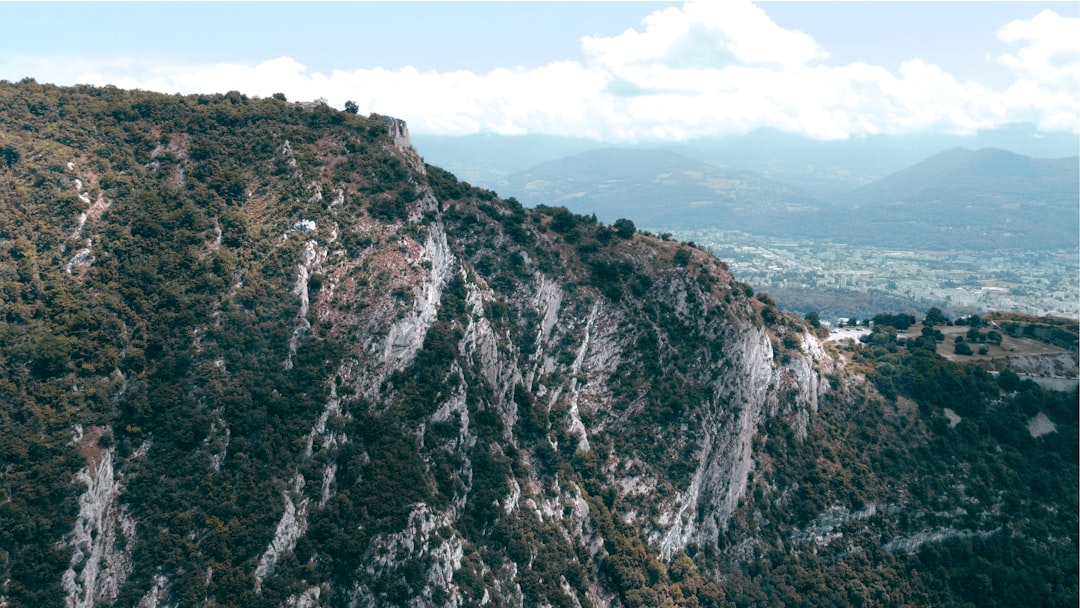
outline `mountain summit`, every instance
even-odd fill
[[[627,219],[611,227],[559,207],[524,208],[421,162],[402,120],[240,95],[169,96],[110,88],[58,87],[0,82],[0,422],[0,606],[660,606],[934,604],[974,600],[975,581],[993,580],[999,602],[1076,603],[1076,529],[1075,398],[951,364],[914,339],[909,345],[883,329],[865,351],[827,349],[812,329],[734,279],[721,262],[692,246],[638,234]]]

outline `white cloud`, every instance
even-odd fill
[[[1003,42],[1019,47],[1014,52],[1001,55],[996,60],[1015,74],[1018,79],[1002,94],[1002,105],[1012,118],[1037,122],[1042,129],[1080,131],[1080,19],[1063,17],[1049,10],[1045,10],[1029,20],[1018,20],[1008,23],[998,31],[998,36]]]
[[[717,2],[713,1],[688,2],[681,8],[672,7],[651,14],[643,20],[644,31],[630,29],[615,37],[585,37],[582,42],[583,49],[597,63],[616,72],[625,67],[657,64],[680,68],[720,68],[729,63],[790,65],[803,64],[827,56],[811,37],[801,32],[780,28],[758,7],[746,1]]]
[[[68,72],[61,80],[184,93],[239,91],[260,97],[283,91],[292,100],[325,98],[338,107],[351,98],[362,110],[404,117],[414,132],[462,134],[480,132],[507,134],[537,132],[614,139],[679,139],[708,134],[742,132],[765,126],[827,139],[859,134],[900,133],[925,130],[968,132],[1010,122],[1037,122],[1043,129],[1080,131],[1080,20],[1064,18],[1051,11],[1003,25],[998,36],[1012,50],[993,59],[1013,72],[1015,83],[1001,92],[974,82],[962,82],[935,65],[916,57],[894,69],[862,63],[829,65],[827,52],[809,35],[777,26],[762,9],[744,0],[694,1],[647,15],[640,27],[615,35],[582,38],[585,61],[559,61],[534,69],[497,69],[487,73],[370,69],[313,72],[287,55],[255,65],[223,64],[201,66],[165,65],[150,61],[65,64]]]

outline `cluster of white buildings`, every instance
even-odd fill
[[[1030,314],[1080,318],[1080,251],[907,251],[805,240],[775,239],[737,232],[702,229],[671,231],[678,240],[692,241],[724,260],[738,279],[757,288],[836,288],[865,292],[872,291],[928,302],[941,307],[1012,311]]]

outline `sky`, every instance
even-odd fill
[[[688,2],[204,2],[37,3],[0,2],[0,79],[16,81],[26,77],[53,84],[105,84],[171,93],[222,93],[233,90],[261,98],[280,91],[293,101],[322,99],[339,108],[349,99],[364,113],[375,112],[405,119],[413,133],[463,135],[476,133],[572,135],[612,141],[681,140],[710,134],[738,134],[764,127],[825,139],[899,133],[970,133],[1012,123],[1031,123],[1043,131],[1080,133],[1080,2],[751,2],[744,0],[692,0]]]

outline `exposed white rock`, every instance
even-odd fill
[[[582,545],[588,548],[590,554],[595,556],[603,547],[604,539],[595,533],[589,513],[589,506],[583,495],[579,486],[575,483],[571,483],[571,491],[563,494],[564,503],[570,506],[569,520],[567,528],[571,535],[575,539]]]
[[[944,416],[948,419],[949,423],[949,428],[954,428],[963,420],[955,411],[950,408],[944,408],[943,410]]]
[[[452,371],[459,379],[458,388],[439,408],[431,417],[431,422],[446,422],[456,415],[459,422],[459,431],[457,439],[449,444],[450,449],[457,449],[470,448],[476,444],[477,437],[470,429],[470,420],[464,387],[465,383],[460,369],[455,365]],[[464,494],[455,497],[455,507],[460,510],[464,508],[472,483],[473,472],[470,458],[464,457],[457,473],[465,486]]]
[[[456,259],[451,252],[442,226],[434,223],[430,228],[421,258],[421,262],[430,262],[430,272],[424,281],[416,289],[418,293],[414,301],[411,313],[393,324],[390,329],[383,348],[384,377],[388,377],[391,373],[408,365],[422,346],[426,333],[436,319],[443,288],[451,277]]]
[[[642,495],[647,495],[655,490],[657,481],[653,476],[636,475],[629,477],[620,477],[615,479],[615,482],[618,486],[621,494],[625,496]]]
[[[69,237],[69,239],[73,240],[77,240],[81,236],[81,232],[84,227],[88,217],[87,212],[83,212],[78,216],[76,226]],[[89,203],[89,199],[87,197],[86,203]]]
[[[541,324],[537,331],[536,350],[532,357],[534,366],[525,377],[525,384],[526,390],[533,391],[534,381],[545,372],[545,358],[543,354],[552,332],[557,322],[563,294],[562,290],[557,283],[538,273],[537,275],[538,289],[532,300],[532,304],[542,316]]]
[[[80,214],[77,219],[76,226],[68,238],[75,241],[81,237],[81,233],[88,219],[99,219],[111,205],[111,201],[106,199],[103,192],[99,192],[96,199],[92,204],[89,192],[82,192],[83,183],[76,178],[75,183],[76,189],[79,193],[78,197],[81,202],[90,205],[88,209]]]
[[[565,576],[560,576],[560,587],[564,594],[569,597],[572,603],[575,608],[581,608],[582,604],[578,598],[576,593],[570,585]]]
[[[431,597],[433,589],[451,590],[456,593],[452,588],[453,573],[461,568],[461,561],[464,554],[462,540],[455,534],[451,539],[443,541],[431,549],[430,553],[432,560],[432,564],[428,572],[427,579],[428,585],[423,595]]]
[[[346,439],[343,434],[328,432],[327,425],[332,416],[341,416],[342,414],[336,383],[332,379],[329,383],[330,389],[330,394],[325,407],[308,435],[303,456],[304,460],[310,459],[313,454],[315,439],[322,438],[321,448],[325,450],[339,443],[343,443]]]
[[[140,458],[145,457],[149,450],[152,444],[151,440],[144,440],[142,444],[137,448],[133,451],[129,459],[132,460]]]
[[[1027,424],[1027,428],[1031,437],[1036,438],[1051,433],[1056,432],[1056,424],[1049,419],[1044,412],[1040,411],[1037,415],[1029,420]]]
[[[878,511],[877,505],[872,504],[863,509],[852,512],[847,508],[839,505],[835,505],[819,515],[806,529],[796,531],[793,535],[792,540],[798,542],[812,542],[820,546],[825,546],[844,535],[836,530],[849,522],[864,520],[874,516]],[[892,512],[896,509],[888,509]]]
[[[158,574],[153,577],[154,583],[150,590],[141,598],[137,606],[139,608],[167,608],[170,606],[164,602],[168,596],[168,580],[164,575]]]
[[[308,233],[316,231],[317,225],[315,221],[311,220],[299,220],[293,224],[292,230],[299,233]]]
[[[291,596],[286,599],[284,605],[287,608],[314,608],[318,605],[322,590],[320,586],[314,586],[297,595]]]
[[[511,493],[503,502],[503,510],[508,516],[517,506],[521,497],[521,488],[516,479],[511,478]]]
[[[580,418],[578,380],[586,355],[589,351],[591,335],[600,310],[600,301],[594,304],[585,328],[583,339],[570,370],[570,405],[567,415],[569,419],[568,431],[578,438],[577,450],[587,453],[590,449],[587,430]],[[557,392],[552,402],[559,397]]]
[[[330,202],[330,208],[336,208],[342,206],[345,202],[345,191],[341,188],[337,188],[335,191],[335,195],[334,199]]]
[[[944,540],[955,538],[968,538],[977,537],[986,538],[1000,531],[1001,527],[982,532],[971,530],[959,530],[949,527],[947,528],[937,528],[920,531],[914,534],[894,539],[883,545],[881,549],[891,552],[898,552],[902,551],[911,554],[916,553],[921,546],[929,542],[940,542]]]
[[[273,538],[261,557],[254,573],[256,581],[255,590],[260,592],[262,582],[274,572],[277,561],[281,555],[292,552],[298,539],[307,531],[307,512],[309,501],[303,494],[305,483],[302,475],[297,473],[294,479],[292,491],[282,492],[285,503],[285,509],[276,528]]]
[[[321,185],[317,182],[313,182],[307,187],[311,190],[313,190],[313,195],[307,200],[308,204],[316,204],[322,201],[323,197]]]
[[[65,608],[91,608],[100,602],[110,602],[115,599],[122,585],[132,570],[130,551],[136,539],[135,523],[118,502],[121,486],[113,466],[113,451],[89,446],[90,461],[87,467],[78,472],[76,479],[87,486],[79,498],[79,512],[73,529],[63,542],[74,550],[68,568],[62,576],[61,583],[65,593]],[[83,442],[81,427],[76,429],[76,442]]]
[[[331,485],[335,478],[337,470],[337,463],[329,463],[324,469],[319,503],[318,504],[319,508],[324,507],[331,497]]]
[[[460,594],[452,582],[454,573],[461,568],[461,561],[464,554],[464,544],[459,534],[451,528],[454,518],[454,512],[433,512],[425,503],[419,503],[411,510],[406,528],[400,532],[381,536],[372,541],[372,559],[365,569],[368,575],[379,576],[396,569],[401,565],[420,557],[428,557],[431,565],[427,571],[421,596],[410,603],[420,606],[431,605],[434,590],[439,589],[449,593],[450,599],[447,605],[458,606],[461,600]],[[354,591],[354,605],[359,605],[359,599],[370,592],[362,587]],[[438,530],[442,531],[437,535],[433,534]]]
[[[211,423],[211,430],[203,444],[211,445],[212,437],[218,448],[219,449],[211,454],[211,468],[216,471],[220,471],[226,457],[231,435],[231,431],[223,420],[219,414],[219,418]]]
[[[509,337],[496,335],[489,320],[484,317],[483,298],[480,287],[472,283],[467,283],[466,303],[472,312],[469,323],[459,344],[459,349],[471,363],[479,359],[482,372],[489,385],[496,394],[496,405],[501,415],[506,435],[509,440],[517,419],[517,405],[513,398],[514,391],[521,380],[521,374],[517,364],[517,350]]]
[[[214,229],[215,235],[214,239],[205,245],[202,251],[199,255],[200,259],[204,258],[219,251],[222,243],[223,233],[220,223],[216,217],[214,219]]]
[[[408,127],[406,121],[392,117],[384,116],[383,118],[387,126],[391,138],[395,146],[401,151],[412,151],[412,149]]]
[[[310,240],[305,243],[297,273],[297,281],[291,293],[298,295],[300,300],[300,308],[296,317],[296,324],[289,342],[287,358],[284,364],[284,369],[289,370],[293,368],[293,359],[300,341],[311,327],[311,323],[307,318],[310,306],[309,282],[313,270],[320,268],[327,255],[326,249],[318,247],[316,241]]]
[[[829,360],[815,340],[804,339],[805,356],[794,357],[787,367],[776,369],[771,341],[765,331],[743,323],[727,326],[725,355],[733,367],[715,381],[713,401],[716,415],[707,418],[698,458],[699,464],[688,487],[663,509],[657,522],[667,530],[657,537],[663,559],[668,559],[691,542],[702,544],[714,543],[745,494],[750,472],[753,468],[752,439],[761,421],[778,407],[780,393],[795,388],[795,407],[815,408],[818,396],[827,388],[815,366],[824,364]]]

